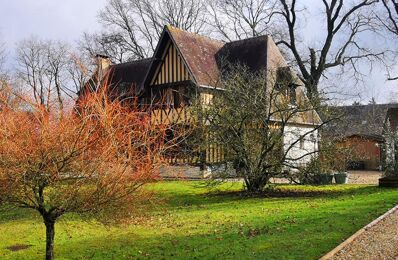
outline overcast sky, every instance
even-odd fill
[[[106,0],[67,0],[63,1],[55,0],[0,0],[1,4],[0,13],[0,30],[2,35],[10,48],[16,42],[31,35],[36,35],[45,38],[68,40],[74,40],[78,38],[82,32],[95,30],[99,28],[97,21],[97,13],[105,4]]]
[[[1,41],[6,43],[9,54],[9,61],[8,66],[12,66],[12,62],[13,50],[17,42],[32,35],[36,35],[43,39],[64,40],[71,42],[75,42],[85,31],[92,32],[100,29],[97,19],[98,12],[105,4],[107,0],[66,0],[62,1],[56,0],[0,0],[1,5],[0,12],[0,33]],[[398,92],[398,82],[386,82],[383,70],[376,68],[365,83],[355,87],[361,95],[360,101],[367,102],[373,95],[378,102],[388,102],[393,95],[392,92]],[[319,30],[319,23],[313,23],[309,22],[307,26],[307,38],[316,35],[316,30]],[[351,83],[343,82],[348,88],[352,88]]]

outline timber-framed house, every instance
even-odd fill
[[[203,103],[209,103],[212,99],[220,79],[222,62],[225,60],[230,63],[239,63],[243,64],[253,71],[262,71],[277,70],[281,68],[289,68],[277,46],[269,36],[261,36],[227,43],[189,32],[170,26],[165,26],[152,58],[112,65],[106,57],[98,56],[99,70],[109,72],[111,84],[117,91],[119,96],[129,93],[132,88],[139,96],[139,103],[150,108],[152,122],[156,124],[165,123],[174,123],[189,124],[190,119],[185,108],[191,104],[193,96],[199,96]],[[198,155],[195,159],[182,159],[177,158],[171,159],[171,163],[204,163],[209,164],[219,162],[222,158],[222,148],[208,147],[205,152],[201,161]],[[315,111],[309,111],[304,120],[293,122],[290,127],[300,134],[309,131],[322,122]],[[301,143],[293,152],[299,154],[301,149],[317,149],[318,142],[310,139],[306,144]],[[290,95],[305,96],[304,86],[298,85]],[[287,135],[284,142],[289,142],[289,136]]]

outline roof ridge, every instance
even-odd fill
[[[225,44],[230,44],[237,43],[245,41],[254,39],[259,38],[267,38],[270,36],[268,35],[257,35],[259,36],[255,36],[243,39],[236,40],[228,42]]]
[[[125,62],[114,64],[110,65],[113,66],[123,65],[127,65],[131,64],[145,61],[150,60],[151,60],[154,58],[152,57],[148,58],[146,58],[135,60],[133,60]]]
[[[168,25],[165,26],[170,30],[177,30],[197,36],[203,38],[223,44],[228,44],[241,42],[258,38],[266,38],[271,37],[267,34],[263,35],[254,36],[242,39],[236,40],[231,41],[227,42],[220,40],[204,35],[197,33],[191,32],[168,24]]]
[[[195,36],[203,38],[222,44],[226,44],[226,42],[212,38],[208,36],[203,35],[198,33],[187,31],[177,27],[170,25],[166,25],[166,26],[169,31],[172,30],[178,30],[192,35]]]

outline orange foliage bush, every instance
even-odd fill
[[[141,186],[158,178],[158,170],[162,160],[162,154],[165,148],[165,129],[151,124],[149,116],[132,107],[126,107],[117,101],[109,101],[105,90],[89,94],[79,101],[79,108],[66,111],[48,111],[41,107],[25,100],[17,107],[3,106],[0,111],[0,203],[38,210],[43,218],[47,232],[47,259],[53,259],[54,224],[59,217],[68,212],[83,213],[92,213],[96,216],[109,216],[119,218],[130,213],[138,203],[146,198],[142,197]]]

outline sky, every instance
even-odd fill
[[[12,63],[13,50],[18,42],[33,35],[45,39],[68,41],[72,43],[77,41],[83,32],[91,32],[101,29],[97,21],[97,15],[99,11],[105,5],[106,0],[7,0],[0,0],[0,42],[5,42],[7,49],[9,62]]]
[[[100,30],[101,27],[97,20],[97,13],[105,6],[106,0],[65,0],[61,1],[57,0],[0,0],[0,42],[5,42],[8,53],[8,61],[7,66],[13,67],[13,51],[17,42],[23,39],[34,35],[43,39],[60,40],[67,41],[72,43],[77,41],[81,36],[83,32],[92,32]],[[368,76],[365,81],[354,86],[354,83],[347,81],[336,82],[340,87],[358,92],[359,96],[354,99],[363,103],[367,103],[373,96],[378,103],[385,103],[390,101],[394,96],[398,102],[398,82],[387,82],[384,70],[376,66]],[[319,22],[316,22],[317,17],[313,17],[314,21],[307,17],[307,24],[304,29],[304,36],[308,42],[316,41],[317,31],[321,30]],[[316,7],[311,0],[304,0],[312,3],[308,6]],[[352,97],[351,99],[343,102],[353,102]]]
[[[97,16],[98,12],[105,4],[106,0],[66,0],[62,1],[56,0],[0,0],[1,5],[0,12],[0,29],[2,36],[11,47],[16,42],[33,34],[45,38],[68,40],[74,40],[80,36],[82,32],[94,30],[99,28],[97,21]]]

